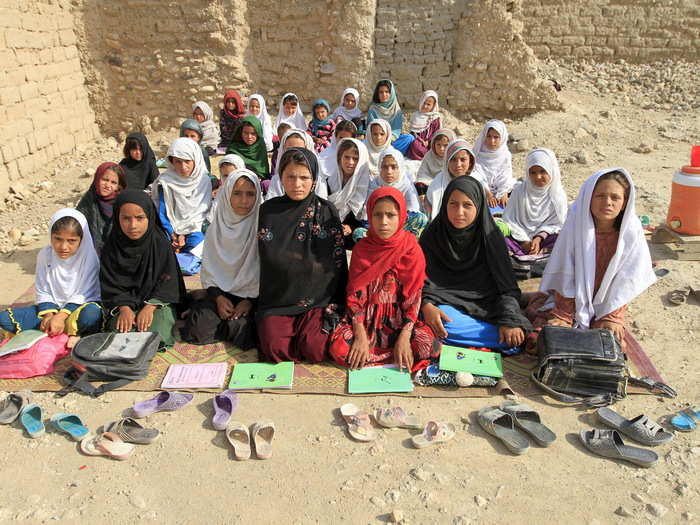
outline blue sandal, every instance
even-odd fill
[[[700,420],[700,406],[693,406],[680,411],[676,415],[671,418],[670,423],[673,427],[675,429],[682,432],[690,432],[696,429]]]
[[[51,417],[51,423],[56,430],[68,434],[73,440],[78,441],[82,440],[89,433],[89,429],[85,426],[79,416],[72,414],[59,413]]]
[[[45,427],[43,423],[43,412],[40,406],[36,404],[32,404],[25,407],[22,411],[19,417],[21,425],[23,426],[31,438],[37,438],[45,433]]]

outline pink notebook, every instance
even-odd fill
[[[219,363],[191,364],[174,364],[170,366],[162,383],[161,388],[166,389],[189,388],[223,388],[225,381],[228,366],[226,362]]]

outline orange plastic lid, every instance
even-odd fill
[[[696,175],[700,175],[700,167],[696,167],[688,165],[681,168],[681,172],[688,174]]]

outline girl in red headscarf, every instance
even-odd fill
[[[225,92],[224,101],[224,106],[220,113],[220,139],[219,148],[226,150],[232,141],[234,133],[241,120],[245,115],[245,108],[243,104],[239,93],[234,90],[229,90]]]
[[[399,367],[414,371],[424,366],[431,357],[438,357],[442,345],[430,328],[418,319],[421,302],[421,293],[425,278],[425,259],[415,236],[403,229],[407,217],[406,204],[402,193],[394,187],[384,185],[371,194],[367,206],[370,229],[367,236],[356,244],[352,255],[347,293],[347,313],[331,336],[330,353],[337,363],[353,368],[394,363]]]

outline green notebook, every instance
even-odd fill
[[[294,362],[282,362],[277,364],[265,363],[240,363],[235,365],[229,384],[229,389],[237,390],[254,389],[291,389],[293,385],[294,369]]]
[[[439,369],[458,372],[468,372],[477,375],[493,377],[499,378],[503,377],[502,355],[497,352],[486,352],[464,348],[443,345],[439,362]]]
[[[373,393],[412,392],[414,388],[409,371],[401,371],[392,365],[391,367],[368,367],[357,370],[349,370],[348,375],[348,391],[350,394]]]

